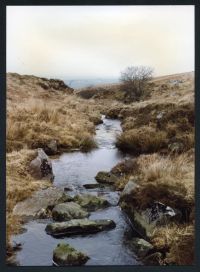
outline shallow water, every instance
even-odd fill
[[[103,124],[97,125],[95,139],[98,145],[98,148],[89,153],[76,152],[70,153],[66,153],[60,156],[59,159],[53,160],[53,169],[55,177],[54,184],[60,188],[69,187],[73,190],[69,194],[74,195],[78,193],[82,194],[89,193],[105,197],[110,202],[112,206],[92,213],[89,218],[94,219],[110,219],[114,220],[116,224],[116,228],[112,230],[100,232],[95,234],[87,235],[80,235],[56,239],[46,234],[45,230],[46,224],[51,220],[35,220],[31,221],[24,226],[28,230],[24,233],[13,237],[13,241],[24,244],[21,250],[17,254],[17,259],[19,265],[40,266],[52,266],[52,254],[53,250],[59,242],[66,242],[85,253],[90,257],[86,265],[136,265],[140,264],[136,259],[134,252],[129,247],[127,243],[130,237],[134,234],[125,216],[117,205],[119,198],[119,192],[114,191],[109,187],[98,189],[84,189],[83,184],[96,182],[94,178],[98,171],[108,171],[126,156],[119,152],[115,147],[115,142],[117,134],[121,132],[120,122],[117,120],[109,120],[103,117]]]

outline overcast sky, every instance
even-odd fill
[[[7,71],[23,74],[31,74],[39,76],[49,77],[72,78],[119,77],[120,73],[126,66],[135,65],[146,65],[154,67],[155,71],[155,75],[160,75],[191,71],[194,70],[194,6],[188,6],[80,6],[76,7],[58,6],[11,6],[7,8]]]

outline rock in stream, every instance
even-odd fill
[[[57,245],[53,252],[53,261],[54,265],[58,266],[75,265],[82,265],[86,263],[88,261],[89,257],[85,254],[75,249],[68,244],[66,243],[61,243]]]
[[[74,219],[66,222],[54,223],[50,223],[46,225],[45,231],[49,234],[55,237],[68,236],[79,234],[89,234],[111,229],[115,228],[116,226],[115,222],[111,220],[102,220],[104,219],[99,220],[79,219]]]

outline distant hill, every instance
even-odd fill
[[[64,80],[67,85],[73,88],[78,89],[88,87],[92,87],[96,85],[103,84],[108,84],[117,83],[120,81],[116,78],[97,78],[95,79],[76,79],[68,80]]]
[[[194,72],[185,72],[187,73],[182,73],[163,76],[153,78],[149,83],[148,93],[144,100],[147,100],[152,98],[156,100],[166,99],[173,100],[175,96],[178,99],[189,99],[193,97],[194,81]],[[85,99],[95,98],[100,99],[112,99],[117,100],[122,102],[126,102],[125,93],[121,88],[120,82],[115,83],[107,83],[97,84],[93,86],[81,88],[75,91],[76,94]],[[127,101],[128,103],[132,101]]]

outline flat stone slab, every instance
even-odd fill
[[[153,245],[151,244],[147,241],[141,238],[136,237],[132,239],[129,242],[129,243],[139,257],[144,257],[153,249]]]
[[[116,225],[114,221],[108,219],[102,220],[103,219],[99,220],[79,219],[74,219],[66,222],[54,223],[48,223],[45,229],[46,233],[55,237],[68,236],[80,234],[90,234],[95,233],[106,230],[112,229],[116,227]]]
[[[51,187],[46,189],[37,191],[29,198],[23,201],[16,204],[13,210],[13,214],[16,215],[26,218],[38,218],[42,210],[43,212],[48,208],[52,208],[57,204],[61,203],[67,200],[66,194],[60,189],[55,187]]]
[[[66,243],[61,243],[57,245],[53,252],[53,264],[57,266],[77,265],[82,265],[86,263],[89,259],[89,257],[85,254],[79,251],[78,251]]]
[[[73,219],[77,219],[84,218],[90,215],[89,214],[89,213],[83,210],[80,205],[74,202],[69,202],[65,203],[62,203],[55,206],[52,211],[52,216],[55,221],[64,221]]]

